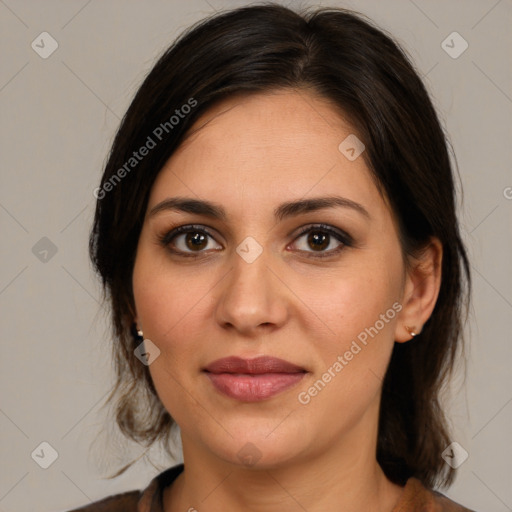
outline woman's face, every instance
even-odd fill
[[[352,138],[338,146],[354,132],[329,103],[306,93],[289,91],[233,98],[216,106],[195,123],[194,128],[203,127],[191,136],[169,160],[153,185],[137,251],[133,279],[137,324],[161,353],[148,367],[163,405],[180,426],[185,452],[193,449],[218,460],[271,467],[339,449],[356,460],[364,446],[373,451],[376,437],[381,386],[395,340],[404,334],[399,312],[408,286],[396,227],[389,208],[375,186],[362,156],[355,158],[359,149]],[[289,362],[295,367],[247,365],[241,368],[229,364],[205,371],[214,361],[233,356],[247,360],[268,355]],[[318,198],[341,200],[319,209]],[[177,199],[197,202],[183,207],[168,200]],[[182,233],[168,234],[177,227],[187,227]]]

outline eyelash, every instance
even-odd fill
[[[329,257],[340,252],[346,247],[351,247],[354,245],[352,237],[343,231],[336,229],[324,224],[314,224],[302,228],[294,240],[294,242],[302,236],[307,233],[316,231],[326,233],[334,238],[342,244],[337,248],[326,252],[304,251],[298,251],[307,253],[313,258],[324,258]],[[201,257],[203,251],[198,251],[194,254],[172,249],[170,247],[172,240],[182,233],[203,233],[214,239],[216,238],[204,227],[199,225],[184,225],[171,230],[158,237],[160,244],[171,252],[182,257],[195,258]]]

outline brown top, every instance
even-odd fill
[[[68,512],[163,512],[163,490],[170,485],[183,470],[185,465],[180,464],[166,470],[155,477],[145,490],[128,492],[109,497],[86,506]],[[426,489],[418,479],[411,477],[407,481],[400,499],[391,512],[475,512],[454,502],[438,492]]]

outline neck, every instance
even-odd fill
[[[389,481],[376,461],[376,432],[370,433],[360,428],[346,435],[340,436],[340,440],[315,453],[295,457],[285,463],[263,468],[252,467],[248,468],[222,460],[209,452],[199,449],[200,444],[182,434],[182,441],[185,467],[184,471],[164,493],[164,512],[190,511],[207,512],[224,512],[228,510],[241,510],[253,512],[279,512],[286,510],[316,512],[331,510],[347,512],[391,512],[398,501],[403,488]]]

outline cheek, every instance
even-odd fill
[[[172,339],[175,332],[179,330],[192,328],[194,323],[189,320],[202,307],[201,300],[212,285],[205,280],[208,276],[203,279],[197,279],[197,274],[192,267],[182,267],[179,271],[173,270],[167,259],[164,251],[156,251],[143,238],[138,251],[133,273],[133,290],[136,308],[139,320],[144,329],[144,334],[158,345],[165,345],[168,339]]]
[[[380,258],[361,258],[360,262],[350,266],[350,272],[343,272],[329,280],[329,286],[326,293],[321,294],[317,289],[309,291],[308,304],[328,328],[322,328],[323,335],[314,342],[321,364],[321,373],[329,383],[330,392],[325,394],[325,399],[340,403],[350,401],[348,393],[356,390],[359,397],[374,395],[378,390],[387,367],[394,344],[394,336],[397,317],[402,308],[400,301],[401,295],[401,260],[392,250],[387,254],[380,254]],[[305,287],[302,293],[306,293]],[[324,374],[330,370],[330,374]]]
[[[393,255],[381,254],[379,258],[364,257],[351,259],[347,266],[330,274],[319,275],[313,280],[310,276],[297,280],[294,284],[294,292],[303,299],[304,306],[298,317],[311,319],[303,328],[311,330],[314,324],[324,333],[322,347],[330,347],[337,352],[361,334],[360,339],[364,341],[365,334],[369,328],[375,335],[374,327],[385,337],[393,336],[392,331],[400,305],[395,303],[401,298],[401,271],[400,260]]]
[[[333,435],[337,435],[339,429],[347,429],[354,425],[376,401],[381,389],[383,380],[394,344],[394,333],[397,313],[401,310],[401,305],[397,300],[397,289],[389,283],[389,287],[379,280],[379,287],[371,279],[339,281],[329,294],[329,301],[321,314],[330,328],[327,334],[315,339],[315,350],[319,359],[318,371],[310,382],[298,390],[297,400],[301,408]],[[333,421],[333,417],[343,418],[341,422]]]
[[[183,389],[193,389],[193,384],[200,366],[205,363],[204,356],[205,350],[210,344],[207,336],[212,331],[204,322],[211,324],[212,312],[211,295],[219,277],[210,272],[200,272],[195,265],[183,266],[178,270],[170,265],[166,255],[147,246],[141,247],[135,263],[133,275],[133,287],[136,310],[146,338],[150,339],[160,349],[160,356],[148,367],[157,392],[166,408],[175,419],[181,418],[180,410],[184,407],[193,407],[194,403],[190,401],[190,394],[183,393]]]
[[[399,297],[398,289],[390,283],[379,280],[373,280],[370,276],[338,286],[333,293],[330,310],[331,317],[336,320],[334,325],[338,335],[344,338],[356,338],[361,333],[367,332],[368,329],[375,326],[379,332],[388,332],[394,322],[397,307],[392,307]],[[334,307],[338,313],[335,316]],[[361,335],[360,339],[365,338]]]
[[[191,270],[170,273],[168,263],[146,247],[141,247],[136,260],[133,273],[133,291],[138,319],[144,330],[144,337],[151,340],[160,350],[160,355],[148,368],[158,395],[165,408],[177,422],[186,424],[189,412],[195,410],[197,404],[187,390],[193,389],[189,380],[194,377],[190,373],[190,362],[197,358],[199,347],[195,345],[193,340],[204,340],[204,331],[197,320],[197,315],[205,314],[204,308],[207,303],[207,291],[211,286],[201,280],[195,279]]]
[[[329,320],[328,324],[332,333],[325,338],[321,346],[316,345],[321,352],[320,357],[326,368],[351,378],[344,380],[340,379],[336,382],[342,386],[356,387],[358,383],[364,387],[366,379],[373,374],[382,377],[385,372],[394,343],[396,316],[402,306],[395,300],[396,296],[387,289],[378,289],[374,287],[354,286],[345,286],[337,292],[333,292],[326,316]],[[342,365],[332,368],[336,361]]]

